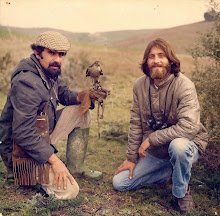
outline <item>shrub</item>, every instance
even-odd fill
[[[8,51],[4,56],[0,58],[0,84],[1,82],[0,88],[0,92],[5,93],[5,94],[9,91],[10,87],[10,78],[13,70],[14,64],[14,62],[12,60],[11,55]]]
[[[218,3],[214,1],[216,0],[210,0],[210,4],[211,8],[205,13],[204,14],[205,21],[214,21],[216,20],[218,15],[219,15],[217,10],[218,8]]]
[[[220,150],[220,130],[219,132],[220,124],[220,93],[219,89],[220,83],[220,72],[219,74],[220,64],[220,13],[217,7],[218,5],[213,1],[210,2],[213,7],[213,11],[216,11],[215,18],[215,24],[213,28],[209,32],[200,35],[199,39],[191,51],[192,56],[195,60],[195,68],[192,75],[192,78],[196,86],[201,107],[201,121],[205,126],[208,131],[209,135],[209,144],[206,151],[206,154],[202,155],[202,160],[195,166],[199,166],[199,169],[197,169],[196,174],[201,174],[196,176],[203,182],[213,191],[215,197],[219,200],[220,196],[219,187],[220,180],[219,176],[220,172],[220,158],[219,154]]]
[[[195,60],[195,70],[193,71],[192,78],[196,86],[199,97],[202,110],[201,115],[201,120],[205,125],[209,133],[210,141],[219,143],[220,139],[220,130],[219,132],[220,124],[220,93],[219,89],[220,83],[220,72],[219,74],[220,64],[220,11],[215,16],[215,27],[205,34],[201,34],[199,39],[196,45],[191,51],[192,56]],[[200,58],[200,64],[197,62]],[[217,9],[214,10],[217,11]]]
[[[63,70],[63,77],[65,81],[71,89],[75,90],[79,90],[83,89],[88,88],[88,79],[86,79],[86,68],[90,66],[87,56],[85,53],[82,52],[78,55],[80,56],[73,57],[75,58],[71,57],[68,60],[68,65]]]

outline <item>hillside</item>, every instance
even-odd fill
[[[150,34],[146,33],[142,34],[137,37],[134,37],[120,41],[114,42],[112,45],[117,47],[133,49],[144,50],[147,44],[152,40],[159,37],[163,38],[169,41],[173,46],[178,54],[183,54],[187,53],[186,50],[187,49],[191,47],[198,37],[198,33],[203,33],[209,29],[213,27],[213,22],[208,22],[202,21],[204,22],[200,22],[192,24],[175,27],[166,29],[163,29],[151,32]]]
[[[23,36],[30,37],[35,37],[40,33],[46,31],[58,31],[64,35],[72,42],[76,43],[91,44],[102,45],[109,44],[113,44],[114,42],[121,41],[141,35],[148,34],[146,35],[151,34],[158,31],[159,30],[154,29],[134,30],[110,31],[112,32],[99,32],[92,34],[91,34],[87,32],[82,33],[78,32],[71,32],[57,29],[47,28],[24,28],[0,26],[0,37],[7,36],[14,36],[12,35],[23,37]]]
[[[88,33],[84,33],[70,32],[61,30],[46,28],[20,28],[12,27],[0,26],[0,37],[16,35],[17,36],[35,37],[41,32],[51,30],[59,31],[63,34],[72,42],[77,43],[99,45],[104,45],[112,47],[116,47],[130,49],[144,50],[146,45],[149,41],[158,37],[161,37],[169,41],[174,47],[177,53],[182,54],[186,54],[186,49],[191,47],[198,36],[198,32],[205,32],[213,26],[213,22],[206,22],[204,21],[202,22],[165,29],[154,29],[132,30],[127,30],[107,32],[99,32],[92,34]]]

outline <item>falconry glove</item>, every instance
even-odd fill
[[[91,90],[85,90],[78,93],[79,103],[80,101],[81,105],[79,112],[80,117],[81,116],[90,108],[90,109],[94,109],[95,103],[95,101],[101,102],[102,104],[103,100],[107,97],[107,94],[104,92],[95,91],[94,89],[89,89]]]

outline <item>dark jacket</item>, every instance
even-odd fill
[[[135,82],[133,92],[133,104],[131,110],[131,115],[129,135],[128,142],[127,159],[132,162],[137,163],[138,157],[138,150],[142,142],[148,137],[151,145],[148,150],[149,153],[159,158],[168,158],[168,146],[171,141],[176,138],[185,138],[194,141],[201,153],[205,151],[208,141],[208,135],[206,130],[200,121],[200,108],[195,87],[192,81],[181,73],[176,77],[172,74],[166,79],[160,83],[157,89],[151,79],[145,75],[141,77]],[[155,131],[148,126],[147,122],[151,116],[149,100],[149,88],[150,86],[151,104],[151,108],[153,115],[156,120],[162,120],[164,113],[165,103],[166,105],[166,109],[165,114],[168,127],[164,129]]]
[[[36,116],[40,114],[46,102],[50,99],[50,101],[46,112],[49,119],[49,132],[52,133],[56,124],[56,110],[58,103],[65,105],[72,105],[77,104],[77,92],[70,91],[60,76],[56,80],[52,80],[45,76],[39,63],[34,54],[33,54],[28,58],[21,60],[11,77],[11,89],[8,95],[7,100],[2,112],[0,120],[0,152],[3,160],[7,167],[11,168],[12,164],[12,140],[15,140],[17,144],[21,146],[25,152],[39,164],[45,163],[53,153],[57,151],[53,144],[48,145],[43,139],[43,138],[36,133],[36,127],[34,126],[36,121]]]

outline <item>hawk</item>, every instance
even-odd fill
[[[99,79],[100,75],[104,75],[103,74],[101,67],[99,63],[99,61],[95,61],[92,65],[87,68],[86,73],[86,77],[91,77],[93,79],[94,83],[99,83]]]

